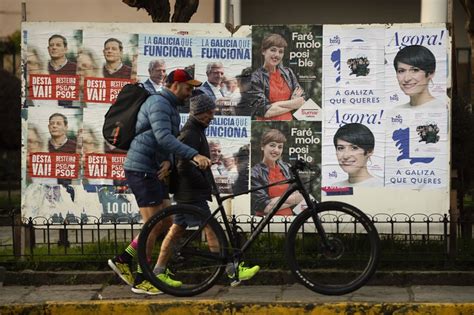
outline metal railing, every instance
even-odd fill
[[[49,261],[62,260],[66,257],[68,262],[93,261],[103,261],[121,252],[140,231],[141,225],[137,218],[113,218],[84,216],[80,218],[67,218],[61,222],[44,217],[22,218],[13,210],[9,215],[1,218],[4,224],[0,229],[0,261],[16,261],[48,258]],[[460,219],[453,223],[447,214],[381,214],[370,216],[380,234],[382,249],[382,265],[398,267],[404,264],[407,268],[414,267],[444,267],[449,266],[456,268],[472,265],[474,261],[474,249],[472,245],[472,235],[461,238],[461,230],[467,225],[472,226],[473,220]],[[280,266],[284,264],[284,239],[294,217],[274,217],[269,225],[259,237],[246,256],[263,264]],[[248,215],[231,216],[243,238],[254,229],[261,218]],[[454,236],[451,232],[450,224],[456,224]]]

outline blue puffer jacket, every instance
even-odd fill
[[[131,171],[136,171],[154,173],[158,172],[161,162],[166,160],[173,161],[172,154],[176,154],[182,158],[190,159],[198,153],[196,150],[184,144],[177,139],[179,132],[180,117],[176,107],[181,103],[178,99],[170,90],[163,88],[160,94],[152,95],[144,102],[140,109],[137,117],[136,134],[127,153],[127,157],[124,164],[124,169]]]

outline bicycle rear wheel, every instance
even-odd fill
[[[375,271],[379,258],[380,252],[379,238],[376,228],[368,217],[361,211],[355,207],[341,202],[324,202],[317,205],[316,209],[308,209],[299,214],[291,225],[287,236],[286,251],[288,262],[294,276],[306,287],[316,292],[327,295],[341,295],[354,291],[366,284]],[[329,241],[329,249],[322,242],[321,236],[316,229],[313,219],[314,214],[318,216]]]
[[[139,238],[138,251],[138,260],[145,276],[154,286],[167,294],[184,297],[197,295],[209,289],[219,278],[223,272],[226,264],[227,242],[223,229],[215,218],[210,218],[206,226],[199,231],[200,226],[181,228],[170,243],[168,234],[171,229],[175,229],[176,225],[172,224],[177,215],[181,216],[186,215],[186,222],[203,222],[208,217],[196,207],[189,205],[176,205],[167,208],[152,217],[144,224]],[[171,271],[170,277],[174,280],[182,282],[182,286],[174,287],[159,280],[152,271],[162,248],[168,248],[169,259],[166,265],[168,270]],[[156,228],[163,230],[153,243],[151,259],[147,259],[146,250],[146,244],[152,236],[152,231]]]

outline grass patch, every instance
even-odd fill
[[[60,246],[53,244],[49,246],[43,245],[37,246],[31,250],[27,249],[23,257],[14,257],[11,246],[4,246],[0,248],[0,264],[11,270],[31,269],[36,270],[107,270],[107,259],[121,252],[129,245],[125,242],[116,244],[101,238],[101,243],[85,244],[81,246],[73,245],[69,247]],[[427,240],[421,239],[408,241],[403,239],[382,238],[381,243],[382,254],[378,270],[385,270],[471,270],[474,262],[474,247],[471,243],[458,239],[458,250],[454,259],[447,256],[445,248],[447,244],[442,240]],[[288,269],[285,254],[285,239],[283,234],[265,234],[257,238],[244,256],[244,260],[249,264],[258,264],[265,269]],[[243,244],[248,235],[244,235],[241,244]]]

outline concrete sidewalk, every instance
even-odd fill
[[[355,292],[342,296],[324,296],[313,292],[298,284],[286,285],[242,285],[235,288],[219,285],[196,297],[188,298],[178,298],[166,295],[152,296],[137,295],[131,292],[130,287],[124,285],[94,284],[82,285],[14,286],[7,285],[0,288],[0,314],[134,314],[287,314],[332,314],[336,313],[365,314],[474,314],[474,286],[366,286]]]

